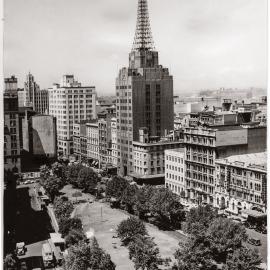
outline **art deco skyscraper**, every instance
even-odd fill
[[[118,173],[122,175],[128,175],[133,172],[132,155],[132,141],[137,141],[139,138],[139,128],[144,127],[148,128],[149,136],[163,136],[168,131],[173,129],[173,78],[169,73],[169,69],[159,65],[158,53],[155,49],[149,20],[147,0],[139,0],[138,4],[137,23],[135,36],[131,53],[129,55],[129,67],[125,67],[120,70],[116,82],[117,106],[117,132],[118,154]]]

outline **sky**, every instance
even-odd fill
[[[131,50],[136,26],[137,0],[5,0],[4,5],[4,77],[15,75],[19,81],[19,87],[23,87],[26,75],[30,71],[42,89],[51,87],[53,83],[58,83],[63,74],[72,74],[85,86],[95,85],[98,95],[115,94],[115,79],[120,68],[128,65],[128,55]],[[267,84],[267,0],[148,0],[150,20],[155,46],[159,53],[160,64],[169,68],[174,78],[174,90],[175,94],[190,92],[201,89],[261,87],[266,88]]]

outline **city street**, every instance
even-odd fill
[[[35,189],[35,183],[30,185],[22,185],[17,188],[17,195],[18,199],[17,206],[17,212],[16,229],[15,227],[16,235],[16,242],[25,242],[27,250],[25,255],[18,258],[23,262],[26,262],[28,269],[41,268],[43,269],[42,254],[42,245],[48,238],[50,232],[53,232],[50,219],[48,215],[46,210],[42,211],[41,210],[38,199],[37,200]]]

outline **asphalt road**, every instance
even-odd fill
[[[16,226],[15,230],[16,234],[15,237],[17,242],[25,242],[27,250],[25,255],[18,258],[22,261],[20,262],[25,262],[29,270],[31,269],[38,268],[44,269],[42,259],[42,245],[49,237],[49,233],[54,231],[53,230],[51,225],[51,221],[46,210],[41,210],[40,204],[35,190],[35,184],[31,184],[29,185],[20,185],[17,189],[17,209]]]

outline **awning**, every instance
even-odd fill
[[[266,217],[266,213],[263,213],[255,210],[251,210],[245,209],[247,210],[243,210],[242,213],[243,217],[244,215],[253,217],[257,218],[262,217]]]

